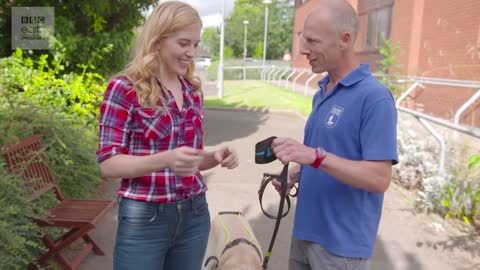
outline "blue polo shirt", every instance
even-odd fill
[[[371,74],[367,65],[361,65],[344,78],[325,96],[325,90],[330,78],[327,76],[319,82],[320,89],[313,98],[312,110],[305,127],[304,144],[311,147],[321,147],[340,157],[351,160],[392,160],[393,164],[398,163],[396,139],[396,129],[397,115],[393,97],[388,89],[377,81]],[[368,192],[345,184],[319,169],[315,169],[310,166],[302,166],[299,191],[295,216],[293,234],[297,239],[315,242],[330,252],[339,256],[369,259],[372,254],[382,210],[383,194]]]

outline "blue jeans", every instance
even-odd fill
[[[118,227],[113,258],[113,269],[118,270],[200,270],[207,244],[210,227],[210,217],[205,195],[202,193],[187,200],[171,203],[162,204],[136,201],[124,198],[119,199]]]

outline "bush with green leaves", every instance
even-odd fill
[[[103,78],[97,74],[91,73],[77,74],[73,73],[60,75],[56,71],[59,67],[59,63],[49,64],[45,55],[39,62],[23,57],[22,51],[18,50],[11,57],[0,59],[0,116],[0,145],[5,145],[34,134],[42,134],[43,142],[51,167],[57,178],[58,183],[67,196],[82,197],[90,194],[94,186],[98,183],[99,173],[95,158],[97,128],[99,105],[101,101],[101,93],[105,87]]]
[[[453,218],[463,220],[466,224],[478,225],[480,201],[480,154],[471,154],[472,150],[471,146],[460,144],[449,133],[441,134],[448,144],[452,143],[447,150],[448,163],[442,175],[438,169],[439,149],[431,137],[425,137],[425,133],[421,132],[415,124],[415,120],[400,115],[397,140],[400,163],[394,167],[394,181],[407,188],[417,190],[417,196],[415,200],[416,207],[422,211],[438,213],[446,218]]]
[[[480,168],[478,159],[479,153],[470,157],[468,166],[451,168],[449,174],[448,172],[443,175],[438,174],[434,174],[427,176],[422,179],[421,186],[416,199],[416,205],[418,209],[429,212],[435,212],[447,218],[453,218],[462,220],[469,225],[478,225],[479,218],[480,196]]]
[[[30,101],[27,96],[6,90],[0,84],[0,147],[34,134],[42,134],[42,144],[52,172],[65,197],[76,198],[90,197],[94,189],[100,181],[100,176],[95,157],[95,153],[97,142],[95,128],[78,121],[78,116],[70,115],[50,109],[46,109]],[[33,262],[44,249],[44,245],[40,239],[41,230],[33,223],[32,216],[40,215],[57,203],[53,192],[49,193],[32,203],[27,200],[27,191],[21,179],[16,176],[8,174],[3,163],[3,157],[1,157],[0,166],[0,253],[2,269],[26,269],[28,264]],[[55,229],[47,229],[51,235],[59,235]]]
[[[70,117],[50,111],[45,111],[43,108],[17,98],[16,103],[12,103],[0,107],[0,129],[2,132],[0,135],[0,145],[6,145],[31,135],[38,134],[42,134],[42,142],[51,168],[62,190],[67,197],[83,197],[91,195],[94,188],[99,182],[100,176],[95,154],[97,144],[96,129],[79,123],[75,117]]]
[[[30,100],[31,102],[40,106],[49,112],[57,112],[67,117],[71,116],[82,122],[92,125],[96,125],[99,111],[98,108],[101,102],[102,97],[101,95],[106,87],[105,79],[97,73],[86,71],[86,66],[81,74],[72,73],[62,74],[60,72],[63,68],[62,63],[55,59],[48,61],[48,55],[42,55],[37,62],[26,56],[21,50],[16,50],[12,56],[0,59],[0,64],[1,82],[5,90],[13,94],[15,99],[20,97]]]
[[[13,1],[0,1],[0,57],[11,55],[11,35],[12,7],[49,7],[54,8],[55,39],[60,41],[65,45],[64,56],[66,72],[80,72],[84,69],[79,65],[88,65],[95,68],[101,75],[108,76],[121,70],[128,59],[133,39],[136,33],[136,29],[144,22],[144,13],[155,4],[158,0],[128,0],[106,1],[77,0],[73,1],[57,0],[17,0]],[[53,55],[56,51],[57,47],[53,47],[48,51],[33,51],[34,59],[45,53]]]
[[[386,86],[392,93],[394,97],[398,97],[403,88],[397,83],[394,81],[398,80],[398,74],[399,70],[402,66],[398,62],[398,57],[401,52],[400,46],[390,40],[385,40],[385,46],[378,51],[383,57],[379,62],[381,66],[380,73],[384,75],[384,76],[380,78],[380,82]]]
[[[442,200],[441,200],[443,208],[441,210],[442,214],[444,214],[446,218],[451,217],[464,220],[465,223],[470,224],[478,224],[477,217],[478,211],[480,207],[480,154],[475,154],[470,157],[468,166],[458,171],[456,176],[452,181],[447,183],[444,188],[442,194]]]
[[[35,261],[36,257],[45,249],[41,241],[38,227],[32,222],[31,217],[34,213],[30,203],[26,197],[27,192],[20,178],[16,176],[8,174],[4,165],[3,158],[0,161],[0,249],[1,269],[16,269],[20,270],[27,269],[27,265]]]

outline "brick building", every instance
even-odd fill
[[[355,46],[358,55],[362,62],[370,63],[372,70],[376,71],[379,67],[378,61],[382,58],[378,50],[384,46],[385,39],[389,39],[400,46],[401,51],[398,57],[401,68],[395,73],[401,75],[447,79],[480,81],[480,15],[480,0],[348,0],[357,11],[360,19],[359,32]],[[457,109],[473,95],[479,89],[449,87],[434,85],[425,85],[424,89],[419,88],[410,96],[409,107],[446,119],[452,119]],[[298,68],[309,67],[305,57],[299,54],[300,36],[305,18],[309,11],[322,0],[295,0],[295,8],[294,35],[292,47],[292,66]],[[461,123],[465,125],[480,127],[480,99],[462,114]]]

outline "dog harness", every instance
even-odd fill
[[[240,217],[241,213],[232,211],[226,211],[224,212],[219,212],[218,214],[220,222],[225,233],[227,237],[225,242],[226,242],[225,248],[223,250],[221,254],[222,255],[229,249],[241,243],[247,244],[254,247],[260,259],[263,259],[257,245],[255,245],[255,241],[253,233],[244,222]],[[225,223],[221,217],[222,215],[226,215],[228,214],[237,216],[240,223],[243,227],[249,236],[249,239],[241,238],[237,238],[231,241],[231,236],[229,231]],[[206,267],[211,260],[216,260],[216,267],[218,267],[218,258],[215,256],[211,256],[207,258],[207,259],[204,265]]]

